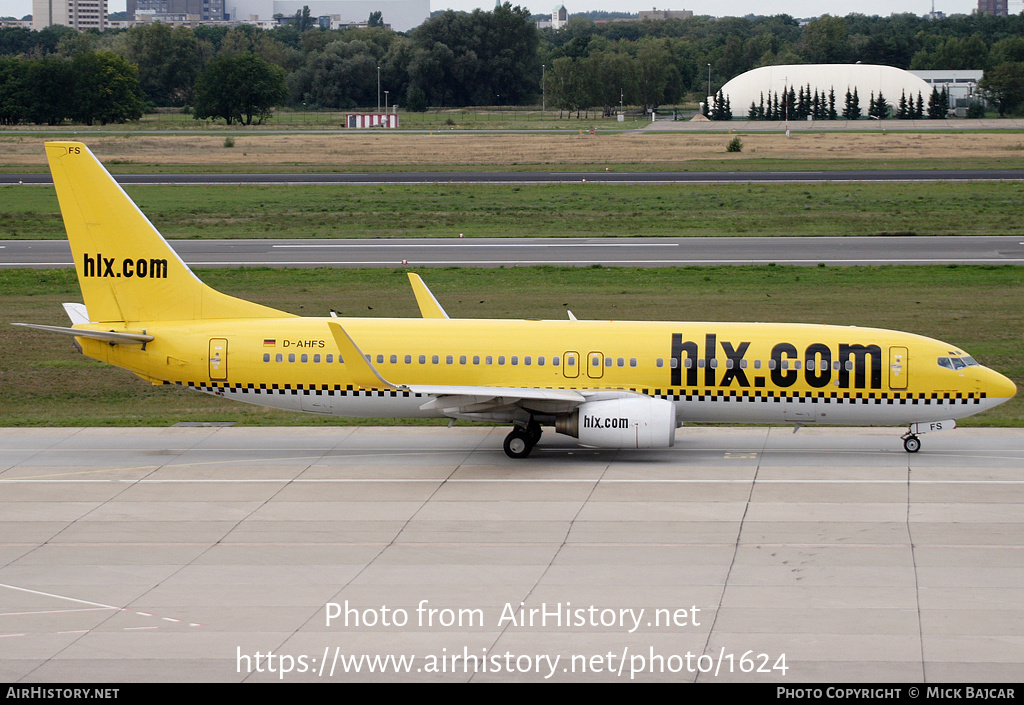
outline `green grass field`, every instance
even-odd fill
[[[580,318],[659,320],[723,320],[828,323],[891,328],[934,337],[971,352],[981,363],[1003,372],[1024,389],[1024,267],[782,267],[777,266],[644,269],[598,268],[432,269],[421,273],[452,317],[539,318],[565,319],[567,308]],[[128,373],[82,357],[65,337],[8,326],[13,321],[67,325],[60,302],[81,300],[73,270],[0,270],[0,425],[166,425],[181,421],[228,421],[251,425],[308,424],[346,424],[354,421],[271,411],[177,389],[156,388]],[[225,269],[201,271],[203,279],[222,291],[302,315],[326,315],[332,308],[347,316],[418,316],[404,270],[313,269],[309,270]],[[1024,398],[1019,397],[983,415],[964,420],[963,425],[1024,426]]]
[[[1024,183],[912,184],[630,185],[579,184],[521,186],[473,185],[203,186],[130,186],[125,189],[167,238],[298,238],[451,237],[463,232],[466,237],[629,236],[709,236],[982,235],[1024,235]],[[0,239],[61,239],[65,237],[54,190],[44,186],[0,186]]]

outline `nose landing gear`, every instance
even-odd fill
[[[921,446],[921,440],[915,435],[909,432],[903,436],[902,436],[904,448],[908,453],[915,453],[919,451]]]

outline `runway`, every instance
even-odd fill
[[[1020,682],[1024,677],[1024,429],[964,429],[924,436],[920,454],[904,453],[897,429],[682,428],[673,449],[639,452],[586,450],[548,432],[529,460],[510,461],[500,449],[506,428],[308,428],[0,429],[0,679],[9,683],[173,681],[597,681],[888,682]]]
[[[563,266],[632,266],[645,267],[768,264],[807,266],[908,265],[933,264],[1024,264],[1024,242],[1020,236],[880,236],[872,237],[730,237],[652,238],[439,238],[379,240],[289,240],[267,239],[229,240],[171,240],[171,245],[188,265],[195,268],[253,266],[282,267],[416,267],[447,266],[482,267],[550,265]],[[0,268],[48,268],[73,266],[67,240],[0,241]]]
[[[837,182],[845,183],[918,182],[1024,181],[1024,169],[881,169],[873,170],[768,171],[561,171],[475,171],[338,173],[192,173],[114,174],[115,179],[122,185],[185,185],[264,184],[284,185],[311,184],[526,184],[591,182],[621,184],[731,183],[814,183]],[[0,185],[23,184],[52,185],[52,177],[47,173],[0,174]]]

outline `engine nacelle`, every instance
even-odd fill
[[[556,432],[577,438],[582,445],[604,448],[665,448],[673,446],[677,424],[674,404],[668,400],[637,396],[585,402],[569,415],[557,417],[555,425]]]

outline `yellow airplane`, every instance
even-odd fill
[[[920,450],[920,433],[954,428],[956,419],[987,410],[1015,396],[1015,384],[950,344],[912,334],[881,329],[802,324],[582,321],[486,320],[451,319],[417,275],[409,274],[422,317],[417,319],[300,317],[220,293],[201,283],[83,143],[52,141],[46,149],[85,304],[65,304],[73,327],[20,324],[74,336],[84,355],[122,367],[157,385],[172,385],[275,408],[334,415],[408,418],[442,417],[513,424],[503,449],[513,459],[528,456],[547,425],[591,448],[668,448],[683,422],[910,425],[902,440],[908,453]]]

